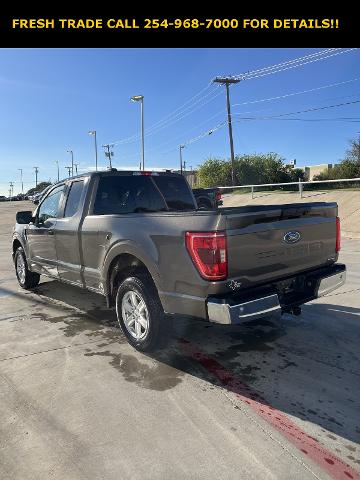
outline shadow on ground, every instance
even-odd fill
[[[206,381],[210,390],[220,383],[195,359],[186,354],[180,346],[184,340],[220,364],[248,388],[252,398],[264,399],[267,404],[283,412],[320,426],[323,434],[334,440],[339,436],[354,442],[360,442],[359,410],[360,384],[357,354],[360,328],[356,322],[360,315],[360,309],[327,304],[316,303],[305,307],[302,317],[283,316],[282,319],[271,317],[250,322],[234,327],[217,326],[194,319],[176,318],[168,320],[174,324],[169,345],[160,352],[146,356],[152,361],[150,367],[145,356],[132,349],[130,354],[119,351],[118,343],[127,343],[117,326],[115,312],[106,308],[104,300],[101,296],[52,281],[39,285],[30,298],[45,305],[51,299],[51,306],[62,311],[60,315],[50,316],[39,312],[34,314],[45,322],[58,323],[60,331],[66,336],[75,337],[81,333],[99,340],[86,349],[85,356],[107,358],[109,366],[120,372],[127,381],[136,383],[139,387],[157,390],[167,390],[175,387],[186,373]],[[354,454],[349,445],[349,459]],[[24,295],[11,291],[12,295]]]

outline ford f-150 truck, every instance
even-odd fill
[[[205,210],[198,209],[193,193],[183,176],[174,173],[112,171],[95,172],[70,178],[53,185],[34,212],[17,212],[12,244],[12,251],[17,278],[22,288],[29,289],[37,287],[41,274],[106,296],[108,307],[115,307],[119,324],[130,344],[142,351],[156,349],[160,343],[165,324],[175,314],[194,316],[221,324],[236,324],[276,312],[300,313],[300,306],[341,286],[345,281],[345,266],[337,262],[340,245],[340,228],[336,203],[310,203],[263,206],[259,205]]]

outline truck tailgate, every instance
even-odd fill
[[[243,287],[253,284],[257,284],[313,268],[332,263],[338,258],[335,250],[337,205],[333,203],[314,203],[308,204],[278,205],[270,207],[248,207],[248,211],[230,214],[226,215],[226,224],[228,248],[228,258],[229,278],[238,280]]]

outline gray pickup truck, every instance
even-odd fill
[[[195,198],[185,179],[176,173],[129,172],[112,170],[81,175],[55,184],[41,201],[34,213],[27,211],[17,213],[12,243],[12,251],[17,278],[22,288],[29,289],[36,287],[42,274],[69,284],[93,291],[105,296],[109,307],[115,307],[119,324],[131,345],[144,352],[159,347],[165,327],[172,314],[189,315],[220,324],[236,324],[276,312],[301,313],[300,306],[341,286],[345,281],[345,265],[337,263],[340,246],[340,228],[336,203],[310,203],[264,206],[249,206],[204,210],[197,209]]]

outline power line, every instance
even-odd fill
[[[245,117],[240,120],[236,120],[236,123],[239,123],[244,120],[272,120],[293,121],[315,122],[330,121],[336,121],[351,122],[355,123],[360,122],[360,117],[344,117],[322,118],[316,119],[294,118],[275,118],[277,117],[272,118],[250,117]]]
[[[315,58],[308,58],[302,57],[299,59],[295,59],[291,65],[286,62],[273,66],[273,68],[265,69],[262,71],[256,71],[244,73],[236,76],[238,78],[242,80],[248,80],[265,76],[281,72],[287,70],[296,68],[301,67],[308,64],[327,59],[329,58],[356,50],[358,48],[353,48],[349,49],[332,52],[330,52],[326,55],[321,55]],[[295,60],[300,60],[298,62]],[[304,60],[301,59],[304,58]]]
[[[273,97],[244,102],[231,105],[234,106],[232,107],[245,105],[265,102],[287,98],[293,96],[309,93],[316,91],[322,90],[323,89],[330,88],[346,84],[360,80],[360,78],[354,78],[356,79],[352,79],[332,84],[325,85],[307,90],[299,91]]]
[[[211,86],[211,82],[198,93],[192,97],[182,105],[146,129],[145,136],[153,135],[181,120],[212,101],[222,93],[214,90],[201,97]],[[261,69],[253,70],[235,77],[242,79],[247,80],[293,68],[296,68],[311,63],[355,50],[356,48],[343,50],[342,48],[324,50],[270,66]],[[139,134],[135,134],[111,143],[116,146],[134,142],[139,138]],[[208,98],[206,102],[203,101]]]
[[[216,90],[211,91],[211,92],[190,105],[175,115],[171,115],[153,125],[146,130],[145,137],[153,135],[166,128],[181,120],[189,115],[195,111],[201,108],[209,103],[219,96],[222,93]],[[126,144],[133,143],[138,140],[140,134],[137,134],[132,136],[125,139],[113,142],[115,146]],[[210,96],[210,98],[204,102],[205,99]]]
[[[247,72],[246,75],[256,74],[275,69],[283,66],[287,66],[292,64],[301,62],[321,56],[326,55],[332,53],[336,51],[343,50],[340,48],[333,48],[329,49],[321,50],[320,51],[300,57],[293,59],[269,66]]]
[[[259,120],[276,119],[280,119],[280,117],[288,116],[298,114],[305,113],[339,107],[353,104],[360,103],[360,99],[352,102],[346,102],[334,105],[331,105],[323,107],[317,107],[295,112],[289,112],[282,114],[269,116],[249,117],[239,117],[243,114],[232,113],[240,118],[235,122],[238,123],[243,120]],[[184,145],[188,145],[194,143],[203,138],[215,132],[225,125],[226,125],[226,122],[223,122],[209,130],[187,141],[183,142]],[[342,118],[343,120],[347,120],[352,121],[357,121],[357,118]],[[174,148],[166,152],[161,153],[166,154],[176,149]],[[283,119],[286,120],[293,120],[291,119]],[[323,119],[318,119],[319,122]]]
[[[170,119],[173,115],[182,110],[183,108],[205,92],[212,86],[211,81],[208,85],[199,92],[193,96],[183,104],[172,112],[171,112],[164,117],[148,127],[145,132],[149,132],[153,129],[156,128],[161,124],[165,122]],[[130,136],[113,142],[114,145],[118,145],[126,143],[130,143],[137,140],[140,134],[134,134]],[[214,92],[212,91],[196,101],[197,103],[208,96]],[[188,108],[190,107],[186,107],[185,110]]]
[[[285,64],[286,68],[284,69],[292,68],[294,67],[286,64],[291,64],[298,61],[298,60],[302,60],[303,63],[298,64],[297,66],[301,66],[306,64],[315,61],[328,58],[331,56],[337,55],[341,53],[346,53],[355,49],[350,49],[343,51],[334,53],[333,51],[342,49],[331,49],[321,52],[320,52],[287,62],[270,67],[267,67],[263,70],[271,69],[275,67],[280,67]],[[155,134],[167,127],[170,126],[184,118],[200,108],[204,106],[221,94],[221,92],[215,95],[206,102],[202,104],[195,108],[193,108],[187,113],[182,112],[177,115],[172,121],[166,123],[166,125],[161,126],[155,131],[149,133],[146,135]],[[248,76],[253,72],[248,72],[243,79],[247,79],[256,78]],[[324,56],[324,52],[325,53],[331,53],[331,55]],[[323,56],[315,59],[311,57],[317,57],[322,54]],[[200,99],[197,103],[206,98],[206,95],[204,98]],[[304,60],[308,60],[304,64]],[[276,71],[282,71],[281,69]],[[188,109],[192,107],[188,107]],[[327,86],[323,87],[326,88]]]
[[[324,109],[334,108],[360,103],[360,99],[350,102],[346,102],[338,104],[321,107],[316,107],[294,112],[289,112],[281,114],[269,116],[262,116],[256,118],[258,119],[278,118],[280,117],[298,114],[311,112],[313,111],[326,110]],[[234,113],[233,115],[239,116],[243,114],[241,113]]]

